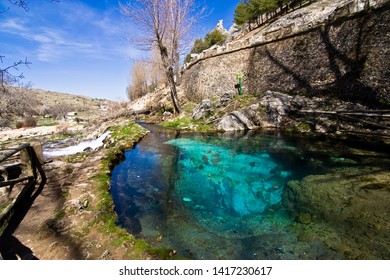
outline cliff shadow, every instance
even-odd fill
[[[353,100],[374,107],[384,107],[383,99],[388,99],[385,85],[381,88],[380,83],[386,83],[386,72],[388,68],[384,63],[380,65],[376,64],[380,59],[378,55],[379,49],[375,40],[383,33],[387,33],[380,28],[386,27],[388,11],[379,11],[368,11],[346,20],[340,20],[295,36],[279,39],[275,41],[252,49],[246,71],[248,78],[248,90],[252,93],[261,93],[267,90],[273,90],[295,94],[302,94],[308,96],[327,96],[349,101]],[[377,79],[379,86],[372,82],[373,79]],[[384,58],[387,50],[383,49]]]

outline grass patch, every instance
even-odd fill
[[[182,118],[178,118],[172,121],[166,122],[161,124],[163,127],[179,129],[185,129],[190,127],[193,123],[192,119],[189,117],[184,117]]]
[[[182,117],[184,118],[179,118],[172,121],[161,123],[160,125],[167,128],[171,128],[181,130],[187,130],[199,132],[206,132],[215,131],[215,129],[212,125],[206,124],[205,124],[203,120],[194,120],[190,117]]]
[[[58,125],[58,121],[57,123],[53,118],[39,118],[37,122],[38,122],[38,126],[53,126]]]

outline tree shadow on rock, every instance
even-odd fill
[[[381,46],[386,44],[386,39],[381,38],[385,32],[388,13],[385,9],[376,11],[366,11],[352,18],[339,20],[297,35],[278,39],[273,42],[258,46],[252,50],[247,68],[248,78],[248,90],[253,93],[259,93],[269,90],[274,90],[309,96],[327,96],[342,100],[359,102],[373,108],[382,108],[386,106],[387,94],[387,76],[388,68],[382,60],[386,60],[387,54],[386,49],[382,51]]]

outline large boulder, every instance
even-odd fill
[[[192,117],[194,120],[198,120],[205,117],[209,116],[213,108],[214,107],[212,102],[208,99],[204,99],[206,100],[202,100],[193,111],[192,116]]]
[[[264,117],[262,121],[262,127],[281,127],[291,108],[291,103],[292,97],[286,94],[271,91],[267,91],[260,101],[260,105],[264,108],[265,112]]]
[[[234,111],[225,116],[220,120],[216,126],[218,130],[223,131],[251,130],[258,128],[260,123],[261,117],[261,113],[259,110],[259,104],[254,104],[239,111]]]
[[[223,117],[217,125],[217,129],[223,131],[246,130],[256,129],[261,127],[268,128],[270,127],[275,128],[281,127],[284,123],[291,108],[291,103],[292,97],[282,93],[267,91],[261,98],[259,102],[246,107],[238,111],[234,111]]]

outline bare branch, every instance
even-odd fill
[[[22,8],[26,11],[30,11],[29,10],[28,4],[30,3],[23,0],[9,0],[10,3],[14,5]]]
[[[22,65],[27,66],[25,67],[30,68],[29,65],[33,64],[27,60],[27,58],[26,57],[24,61],[21,60],[17,62],[15,62],[11,65],[4,68],[0,68],[0,85],[2,88],[3,93],[5,90],[5,84],[9,83],[11,84],[21,79],[25,79],[24,78],[23,72],[17,75],[12,73],[11,70],[19,71],[19,67]],[[2,64],[4,56],[0,56],[0,60]]]

